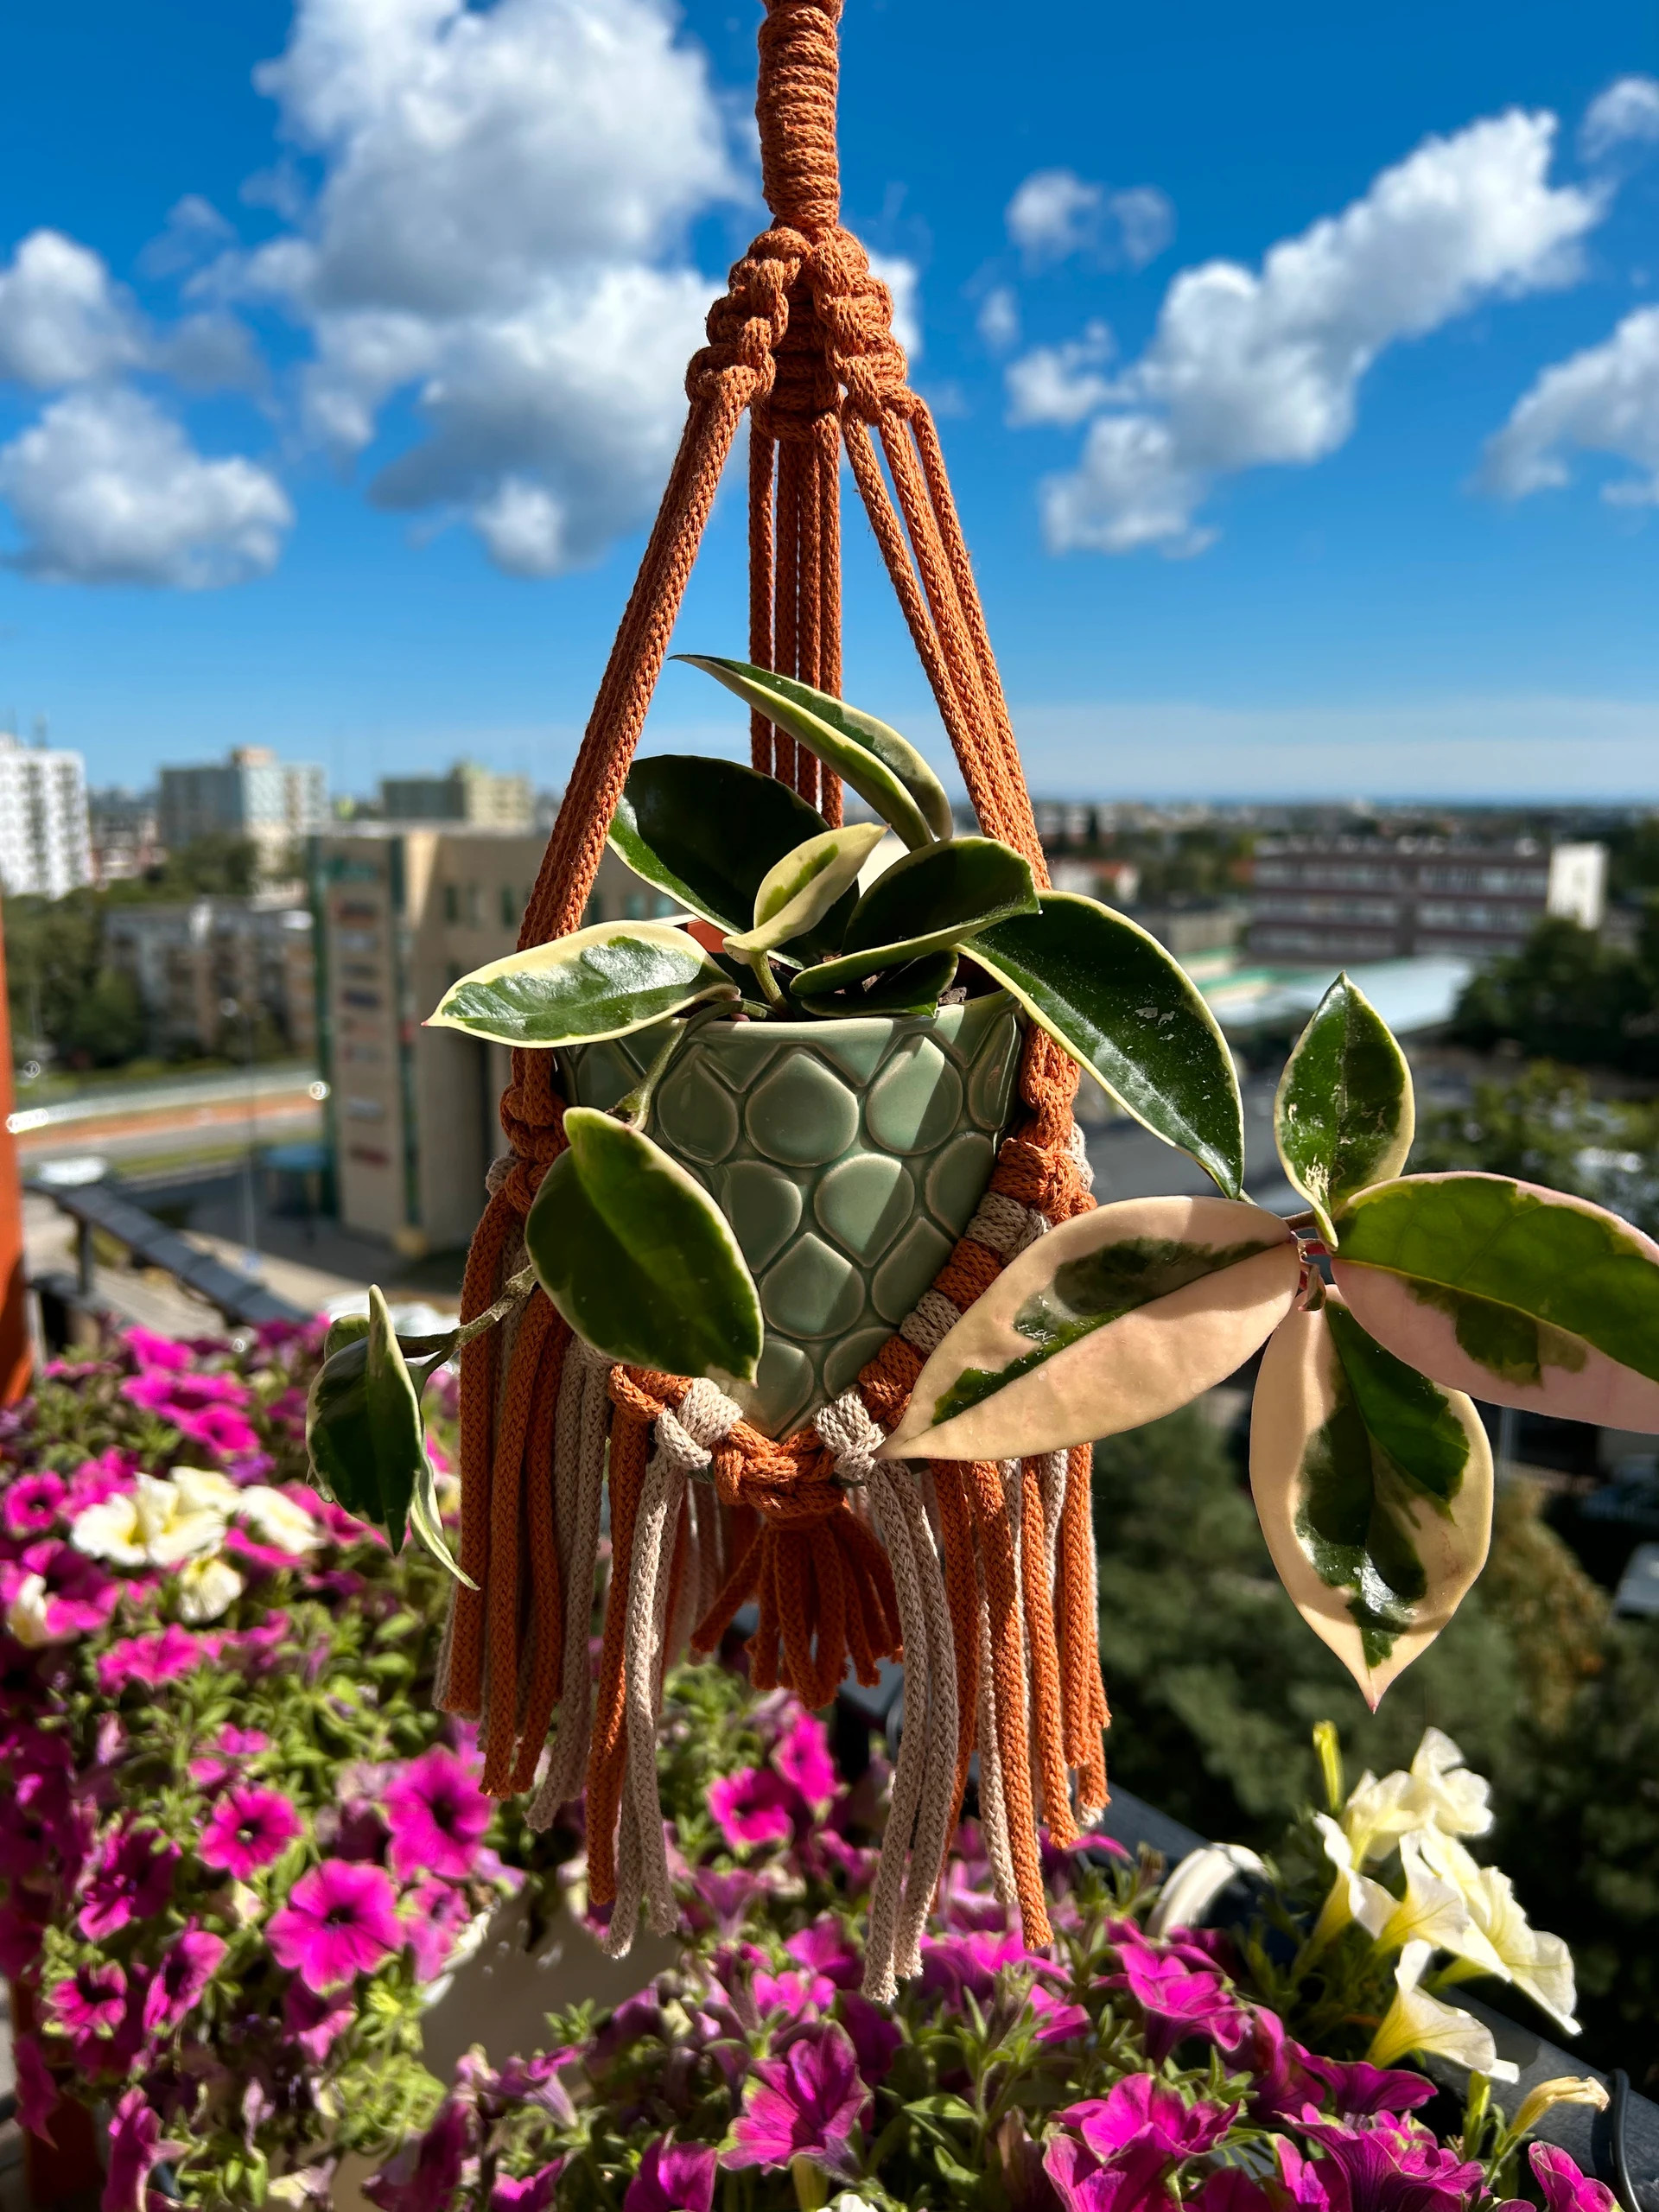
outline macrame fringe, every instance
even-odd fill
[[[1088,1447],[1021,1462],[912,1468],[881,1455],[928,1353],[1007,1262],[1049,1228],[1092,1205],[1086,1156],[1071,1114],[1077,1071],[1034,1029],[1021,1054],[1019,1113],[980,1205],[935,1282],[849,1391],[787,1439],[765,1438],[714,1385],[613,1366],[574,1338],[538,1288],[511,1326],[476,1338],[461,1355],[461,1563],[476,1588],[457,1588],[440,1656],[438,1704],[479,1720],[489,1792],[529,1791],[537,1827],[585,1793],[590,1904],[609,1913],[607,1948],[625,1954],[639,1920],[666,1934],[677,1917],[655,1774],[664,1671],[683,1649],[707,1654],[752,1599],[760,1620],[747,1649],[753,1681],[826,1706],[850,1667],[867,1683],[885,1657],[906,1661],[905,1715],[886,1842],[872,1895],[867,1991],[882,1999],[918,1968],[920,1936],[976,1757],[979,1809],[997,1891],[1033,1946],[1047,1941],[1038,1823],[1064,1843],[1098,1815],[1106,1796]],[[750,653],[756,664],[840,691],[840,455],[844,453],[983,830],[1020,852],[1046,886],[1045,861],[938,435],[892,331],[893,299],[840,219],[835,142],[837,0],[766,0],[758,110],[770,226],[735,266],[689,371],[685,431],[519,935],[527,948],[579,926],[720,478],[744,411],[749,411]],[[523,1220],[564,1135],[551,1054],[516,1051],[500,1116],[511,1153],[494,1165],[462,1292],[463,1316],[483,1312],[521,1255]],[[756,715],[752,760],[838,823],[840,785],[808,750]],[[590,1656],[607,1496],[611,1553],[598,1664]]]

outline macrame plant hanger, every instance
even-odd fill
[[[489,1793],[536,1790],[531,1818],[544,1825],[585,1789],[590,1907],[610,1911],[608,1948],[626,1951],[642,1905],[659,1933],[676,1924],[655,1767],[664,1669],[685,1650],[712,1651],[743,1604],[759,1600],[752,1678],[823,1707],[851,1664],[869,1682],[881,1656],[904,1656],[907,1713],[872,1905],[866,1989],[883,1998],[919,1966],[918,1942],[976,1751],[980,1814],[997,1890],[1033,1945],[1048,1941],[1037,1824],[1068,1842],[1106,1801],[1088,1446],[1021,1461],[912,1467],[880,1456],[928,1351],[1019,1249],[1094,1201],[1071,1109],[1077,1070],[1033,1026],[1024,1044],[1016,1116],[978,1210],[932,1287],[849,1390],[785,1440],[764,1437],[712,1383],[612,1366],[573,1336],[539,1287],[509,1325],[468,1344],[461,1365],[462,1567],[440,1664],[440,1705],[480,1721]],[[750,659],[838,695],[841,678],[840,470],[843,450],[983,830],[1021,852],[1046,886],[1044,858],[935,426],[892,331],[892,298],[840,218],[836,135],[838,0],[765,0],[757,107],[770,225],[734,266],[688,373],[689,419],[518,938],[529,948],[579,927],[725,462],[749,410]],[[552,1054],[516,1051],[500,1117],[511,1151],[493,1166],[465,1279],[463,1318],[479,1313],[524,1261],[523,1224],[541,1177],[564,1142]],[[753,761],[839,823],[840,785],[811,753],[755,715]],[[588,1645],[604,1484],[609,1483],[611,1577],[596,1684]]]

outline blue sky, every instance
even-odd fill
[[[1647,4],[1326,7],[1013,10],[977,0],[850,0],[842,36],[844,216],[899,274],[922,343],[913,375],[938,410],[1035,789],[1058,794],[1659,797],[1659,48]],[[143,782],[156,765],[255,741],[324,762],[338,788],[463,751],[556,784],[584,718],[677,425],[679,368],[714,282],[760,222],[751,130],[753,10],[700,1],[672,17],[648,0],[499,0],[461,16],[450,0],[156,0],[141,10],[88,0],[78,10],[30,10],[10,28],[0,270],[0,703],[84,751],[95,781]],[[938,728],[859,527],[849,529],[848,690],[941,752]],[[680,633],[696,649],[742,649],[740,503],[718,509]],[[730,746],[736,723],[687,671],[669,671],[647,744]]]

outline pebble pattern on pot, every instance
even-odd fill
[[[846,1389],[931,1284],[982,1196],[1011,1114],[1019,1057],[1020,1020],[1007,996],[999,993],[923,1017],[888,1017],[829,1022],[715,1025],[693,1039],[662,1083],[651,1118],[651,1135],[707,1187],[730,1222],[759,1287],[767,1336],[755,1383],[733,1391],[753,1423],[772,1436],[784,1434]],[[607,1109],[637,1083],[665,1039],[661,1027],[562,1053],[574,1102]]]

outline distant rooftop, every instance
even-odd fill
[[[1460,993],[1474,971],[1470,962],[1445,956],[1425,957],[1351,964],[1344,970],[1397,1036],[1440,1027],[1450,1019]],[[1267,1029],[1299,1028],[1316,1007],[1340,969],[1334,963],[1327,968],[1292,971],[1281,968],[1257,967],[1236,970],[1198,985],[1224,1033],[1236,1035]]]

